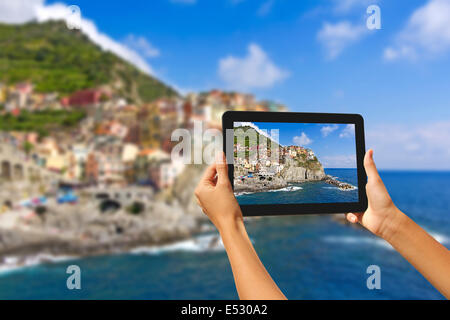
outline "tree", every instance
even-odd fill
[[[34,146],[33,144],[27,141],[26,141],[23,146],[23,148],[27,156],[28,156],[31,151],[33,150]]]

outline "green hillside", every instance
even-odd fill
[[[258,144],[261,148],[263,146],[260,142],[260,137],[262,136],[258,131],[253,128],[249,126],[243,126],[234,128],[234,142],[235,144],[239,142],[244,141],[244,146],[249,148],[256,147]],[[303,154],[298,154],[293,160],[295,166],[300,167],[306,168],[312,170],[320,170],[322,167],[322,165],[315,155],[313,159],[307,159],[307,156]],[[281,147],[278,143],[267,137],[267,147],[269,151],[273,151]],[[245,157],[249,158],[251,154],[252,156],[256,156],[256,151],[251,152],[246,150],[245,153]],[[256,136],[256,140],[249,138]],[[234,153],[235,157],[237,157],[237,152]]]
[[[267,146],[268,150],[275,150],[280,147],[279,144],[269,138],[263,137],[264,140],[260,141],[260,133],[253,128],[249,126],[243,126],[234,128],[234,142],[235,144],[239,142],[244,141],[245,147],[254,148],[258,145],[262,146],[262,141],[266,141]],[[246,151],[244,156],[248,157],[250,153]],[[256,140],[252,138],[256,136]]]
[[[90,88],[105,84],[109,84],[112,89],[119,94],[134,102],[148,102],[162,96],[176,96],[177,92],[158,80],[140,71],[132,65],[110,52],[105,52],[79,31],[68,29],[64,22],[51,21],[44,23],[38,23],[34,22],[21,25],[12,25],[0,24],[0,82],[15,83],[20,81],[29,80],[35,84],[35,90],[39,92],[58,92],[63,95],[68,94],[80,89]]]

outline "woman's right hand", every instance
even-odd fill
[[[366,154],[364,160],[364,165],[368,178],[366,189],[368,201],[368,209],[363,213],[347,213],[347,220],[353,223],[359,223],[376,235],[379,236],[388,241],[396,231],[402,220],[404,215],[395,205],[391,199],[381,178],[379,175],[373,159],[373,150],[370,149]]]

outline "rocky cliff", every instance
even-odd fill
[[[322,164],[317,160],[305,161],[303,164],[293,160],[289,160],[286,164],[280,174],[283,179],[287,182],[293,183],[298,182],[310,181],[321,180],[326,177]]]

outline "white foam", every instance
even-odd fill
[[[4,257],[3,261],[0,265],[0,276],[5,274],[19,270],[25,268],[37,265],[44,263],[54,263],[76,259],[76,256],[57,256],[49,254],[43,253],[39,253],[39,254],[28,256],[27,257],[9,256]]]
[[[336,189],[342,191],[350,191],[358,189],[357,187],[353,186],[351,187],[353,188],[345,189],[341,189],[337,187],[323,187],[321,188],[328,189]]]
[[[366,244],[373,245],[387,249],[392,250],[393,250],[393,248],[389,243],[382,239],[370,237],[362,236],[327,236],[322,239],[326,242],[351,245]]]
[[[194,252],[221,251],[225,249],[222,241],[219,235],[211,234],[213,235],[202,235],[195,238],[181,241],[170,244],[159,246],[153,246],[139,247],[131,250],[130,252],[134,254],[160,254],[162,253],[179,251]]]
[[[280,189],[268,190],[268,192],[290,192],[300,190],[304,188],[297,186],[290,186],[288,187],[282,188]]]
[[[243,195],[252,194],[256,192],[235,192],[235,196],[237,196],[235,197]]]
[[[322,239],[326,242],[333,243],[347,244],[351,245],[366,244],[374,245],[392,250],[394,249],[388,242],[380,238],[361,236],[327,236]],[[450,244],[450,238],[445,235],[439,233],[433,232],[428,233],[437,241],[443,245]]]

